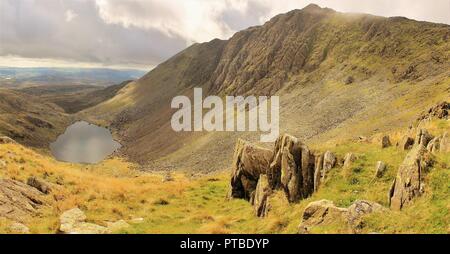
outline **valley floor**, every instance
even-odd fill
[[[308,199],[295,204],[289,204],[281,191],[271,197],[271,210],[266,218],[255,217],[252,205],[245,200],[226,200],[229,187],[229,172],[225,172],[200,176],[192,176],[182,173],[173,173],[171,181],[163,181],[167,176],[160,173],[151,173],[139,171],[137,165],[115,158],[107,160],[97,165],[80,165],[58,162],[51,158],[17,144],[0,144],[0,179],[11,179],[26,183],[29,177],[34,176],[47,182],[52,191],[43,197],[46,203],[39,208],[40,213],[21,218],[0,218],[0,233],[13,233],[11,226],[15,221],[26,225],[32,233],[57,233],[60,226],[60,217],[63,212],[78,207],[86,214],[87,222],[105,226],[110,222],[124,220],[127,226],[111,231],[115,233],[297,233],[304,209],[312,201],[327,199],[333,201],[338,207],[347,207],[356,200],[364,199],[377,202],[387,207],[387,195],[389,188],[406,153],[394,146],[383,150],[377,144],[347,142],[330,148],[341,158],[348,152],[354,153],[359,159],[348,168],[338,167],[332,170],[318,192]],[[438,154],[434,165],[426,177],[425,193],[400,212],[390,211],[370,215],[364,218],[362,233],[450,233],[450,154]],[[313,228],[312,233],[351,233],[350,229],[345,225],[337,223]],[[428,128],[434,135],[450,130],[449,121],[440,120],[429,124]],[[383,178],[374,178],[376,161],[384,161],[389,167]],[[396,135],[392,135],[395,144]]]

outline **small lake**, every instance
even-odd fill
[[[80,121],[73,124],[66,129],[65,133],[59,136],[55,142],[50,144],[50,149],[52,154],[57,160],[66,162],[77,163],[85,163],[92,164],[100,162],[113,153],[122,146],[117,142],[113,138],[111,133],[108,129],[94,125],[84,121]]]

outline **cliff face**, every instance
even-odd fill
[[[255,140],[252,133],[174,133],[169,125],[173,111],[170,107],[171,99],[178,95],[192,96],[193,87],[204,87],[204,94],[235,95],[279,95],[281,103],[280,122],[281,132],[289,132],[312,143],[366,135],[375,131],[393,129],[410,123],[424,108],[448,98],[448,84],[450,80],[450,26],[409,20],[405,18],[385,18],[360,14],[345,14],[311,5],[303,9],[279,15],[262,26],[250,28],[237,33],[227,41],[216,40],[206,43],[193,45],[151,71],[146,76],[122,89],[116,97],[81,114],[112,125],[125,145],[122,153],[139,162],[155,162],[152,167],[188,168],[202,170],[222,169],[231,156],[234,142],[239,137]]]

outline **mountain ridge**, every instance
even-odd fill
[[[314,144],[372,134],[376,132],[395,129],[411,123],[419,113],[437,102],[448,98],[447,85],[450,79],[450,26],[416,21],[398,17],[388,18],[362,14],[346,14],[312,5],[304,9],[278,15],[261,26],[250,28],[237,33],[228,40],[214,40],[207,43],[195,44],[161,64],[137,81],[131,83],[121,90],[117,96],[97,106],[80,113],[81,116],[103,124],[111,124],[118,138],[125,144],[122,153],[131,159],[158,168],[182,168],[205,171],[227,168],[226,161],[231,155],[235,140],[240,137],[255,141],[255,133],[175,133],[170,126],[170,118],[174,111],[170,107],[170,102],[173,97],[180,95],[192,96],[192,87],[202,87],[205,95],[279,95],[281,103],[280,122],[282,132],[289,132]]]

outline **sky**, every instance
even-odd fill
[[[317,0],[313,1],[301,0],[124,0],[0,0],[0,66],[27,67],[93,67],[132,68],[148,70],[152,68],[193,43],[210,41],[215,38],[227,39],[238,31],[254,25],[261,25],[275,15],[295,9],[300,9],[311,3],[343,12],[353,12],[366,13],[383,16],[403,16],[418,20],[450,24],[450,0]]]

